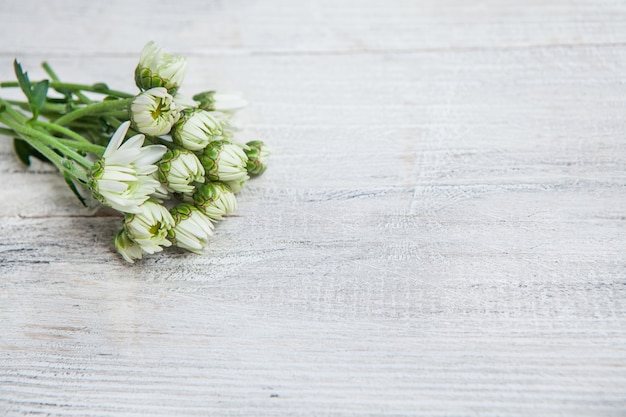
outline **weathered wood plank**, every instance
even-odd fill
[[[626,43],[623,25],[626,15],[626,6],[620,0],[588,1],[553,0],[549,2],[538,0],[519,2],[488,1],[477,4],[461,1],[442,1],[434,0],[379,2],[321,0],[256,2],[225,3],[218,0],[189,0],[177,2],[175,6],[156,7],[151,2],[114,0],[86,3],[79,0],[46,3],[36,0],[26,0],[18,3],[3,3],[3,24],[0,30],[0,54],[19,54],[44,53],[49,56],[106,55],[135,54],[150,37],[188,54],[223,53],[307,53],[323,51],[344,52],[387,52],[394,50],[521,47],[551,45],[597,45]]]
[[[108,416],[235,415],[623,416],[626,411],[626,215],[626,125],[625,121],[626,7],[622,2],[545,1],[480,3],[394,0],[383,3],[359,1],[250,2],[184,1],[167,13],[147,2],[24,2],[3,4],[0,16],[0,79],[12,78],[10,60],[17,55],[35,79],[43,75],[38,63],[47,58],[62,77],[79,82],[107,81],[113,87],[130,90],[138,51],[150,37],[191,58],[183,93],[212,88],[243,91],[252,105],[241,114],[241,140],[264,137],[274,148],[270,169],[241,193],[238,212],[217,226],[215,237],[203,257],[172,249],[129,267],[113,250],[110,240],[122,221],[108,211],[82,208],[51,168],[38,162],[27,170],[13,157],[9,139],[0,136],[0,415]]]

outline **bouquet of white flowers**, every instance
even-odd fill
[[[239,95],[207,91],[188,98],[177,93],[186,72],[186,58],[167,54],[151,41],[142,51],[135,73],[135,81],[140,93],[132,94],[111,89],[105,84],[82,85],[62,82],[47,63],[41,64],[50,78],[32,83],[17,61],[13,63],[18,82],[1,82],[0,87],[20,87],[27,101],[0,100],[0,134],[13,137],[16,154],[28,166],[31,156],[52,163],[64,177],[69,187],[84,205],[86,201],[79,189],[84,189],[103,205],[115,209],[124,215],[122,228],[114,238],[114,246],[127,262],[131,262],[173,245],[200,254],[213,233],[214,223],[235,210],[237,205],[235,196],[252,176],[260,175],[266,168],[269,155],[267,145],[257,140],[243,144],[233,141],[235,129],[230,121],[233,113],[247,104]]]

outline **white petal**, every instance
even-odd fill
[[[119,126],[110,140],[105,151],[103,155],[105,158],[113,152],[118,149],[122,142],[128,130],[130,125],[130,121],[126,121]]]

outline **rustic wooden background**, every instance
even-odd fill
[[[13,79],[12,60],[17,56],[34,79],[44,77],[38,63],[47,59],[63,79],[88,83],[107,80],[110,86],[133,91],[132,73],[142,46],[150,39],[190,59],[183,93],[213,88],[244,92],[251,105],[241,113],[242,139],[263,138],[274,148],[269,170],[241,193],[238,212],[217,227],[215,238],[204,257],[171,250],[129,267],[113,250],[111,240],[121,219],[81,207],[59,176],[42,163],[26,168],[14,158],[9,138],[0,136],[0,416],[44,415],[51,416],[365,416],[626,416],[626,3],[622,1],[522,1],[206,0],[173,2],[0,0],[0,79]]]

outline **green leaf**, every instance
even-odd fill
[[[30,103],[32,99],[32,91],[30,81],[27,72],[24,72],[22,68],[20,63],[15,58],[14,63],[14,70],[20,87],[23,92],[28,99]]]
[[[27,166],[30,166],[31,161],[30,157],[34,157],[46,163],[52,163],[45,156],[25,141],[19,138],[14,138],[14,146],[15,152],[19,159],[23,163]]]
[[[37,118],[39,113],[43,108],[46,101],[49,84],[49,80],[43,80],[32,85],[29,79],[27,72],[24,72],[17,60],[14,60],[14,68],[18,83],[28,100],[33,115],[33,119]]]
[[[66,182],[68,186],[73,192],[76,197],[77,197],[84,207],[88,207],[85,200],[79,192],[76,186],[68,172],[64,172],[64,177]]]
[[[48,79],[37,82],[32,88],[32,101],[34,117],[36,118],[38,114],[43,108],[45,104],[49,85]]]
[[[30,156],[32,152],[33,148],[29,144],[23,140],[14,137],[14,149],[16,154],[22,163],[23,163],[27,166],[30,166]]]

